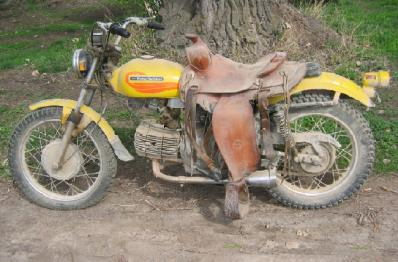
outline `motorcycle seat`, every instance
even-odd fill
[[[247,64],[239,63],[218,54],[212,54],[207,45],[196,35],[185,35],[194,43],[186,48],[186,52],[190,67],[195,76],[195,84],[198,88],[198,93],[217,94],[230,93],[236,93],[248,90],[254,90],[260,87],[271,89],[271,93],[282,93],[283,77],[281,74],[282,70],[288,78],[288,89],[292,88],[304,77],[306,70],[306,65],[302,63],[286,61],[286,53],[282,52],[274,52],[263,57],[253,64]]]

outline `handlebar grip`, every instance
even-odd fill
[[[110,33],[121,36],[121,37],[128,38],[131,36],[130,32],[124,28],[119,25],[118,23],[115,23],[111,25],[109,29],[110,31]]]
[[[149,23],[148,21],[147,28],[158,30],[163,30],[166,28],[163,25],[156,22],[150,21]]]

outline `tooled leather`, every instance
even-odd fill
[[[184,89],[190,86],[197,86],[197,94],[216,94],[235,93],[252,90],[258,90],[261,88],[268,88],[270,96],[283,93],[283,78],[280,72],[284,72],[288,78],[287,87],[289,90],[299,83],[305,75],[306,69],[305,63],[286,61],[286,53],[282,52],[274,52],[263,57],[254,64],[244,64],[235,62],[218,54],[212,54],[210,50],[204,42],[197,36],[191,34],[190,38],[195,43],[186,49],[187,56],[190,64],[184,71],[180,83],[180,93],[184,101]],[[204,101],[205,99],[198,99],[203,102],[204,109],[209,111],[214,106],[214,102],[210,104]],[[257,92],[250,92],[252,96],[250,100],[256,96]],[[217,100],[212,97],[211,100]]]

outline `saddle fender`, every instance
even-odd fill
[[[107,138],[113,149],[115,154],[119,159],[123,161],[127,161],[134,160],[134,158],[128,151],[124,146],[119,138],[115,133],[113,129],[105,119],[98,113],[89,106],[83,105],[80,110],[83,115],[79,125],[77,127],[78,131],[84,130],[91,122],[95,122],[100,128]],[[75,106],[77,102],[73,100],[65,99],[48,99],[36,103],[29,106],[29,110],[33,111],[41,108],[57,106],[63,108],[61,119],[61,123],[64,124],[67,120],[71,112]]]
[[[316,77],[304,78],[300,83],[290,90],[290,95],[294,95],[294,94],[309,90],[325,90],[334,91],[337,96],[335,96],[335,102],[337,103],[340,94],[344,94],[358,101],[364,105],[368,107],[373,107],[375,106],[373,102],[364,89],[359,86],[354,82],[348,79],[333,73],[323,72],[320,76]],[[274,104],[282,100],[283,100],[283,96],[273,96],[269,98],[269,104]]]

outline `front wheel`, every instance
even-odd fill
[[[346,102],[340,101],[337,105],[330,107],[310,107],[298,109],[289,113],[292,132],[321,132],[330,135],[340,143],[341,147],[334,149],[329,146],[325,146],[325,150],[330,152],[329,163],[317,168],[302,164],[292,163],[288,175],[278,177],[277,186],[269,190],[272,196],[285,205],[292,207],[310,209],[324,208],[336,205],[357,192],[372,170],[375,153],[374,139],[368,124],[361,114]],[[330,101],[330,97],[320,94],[304,94],[292,98],[292,103],[309,103]],[[302,153],[311,153],[309,147],[302,147]]]
[[[52,164],[62,137],[63,132],[61,122],[62,107],[49,107],[30,112],[16,128],[11,138],[8,157],[11,173],[16,183],[27,199],[34,203],[47,208],[64,210],[85,208],[94,205],[103,198],[117,170],[117,163],[112,149],[101,129],[94,123],[89,124],[87,128],[71,141],[66,151],[62,167],[56,170],[52,170]]]

